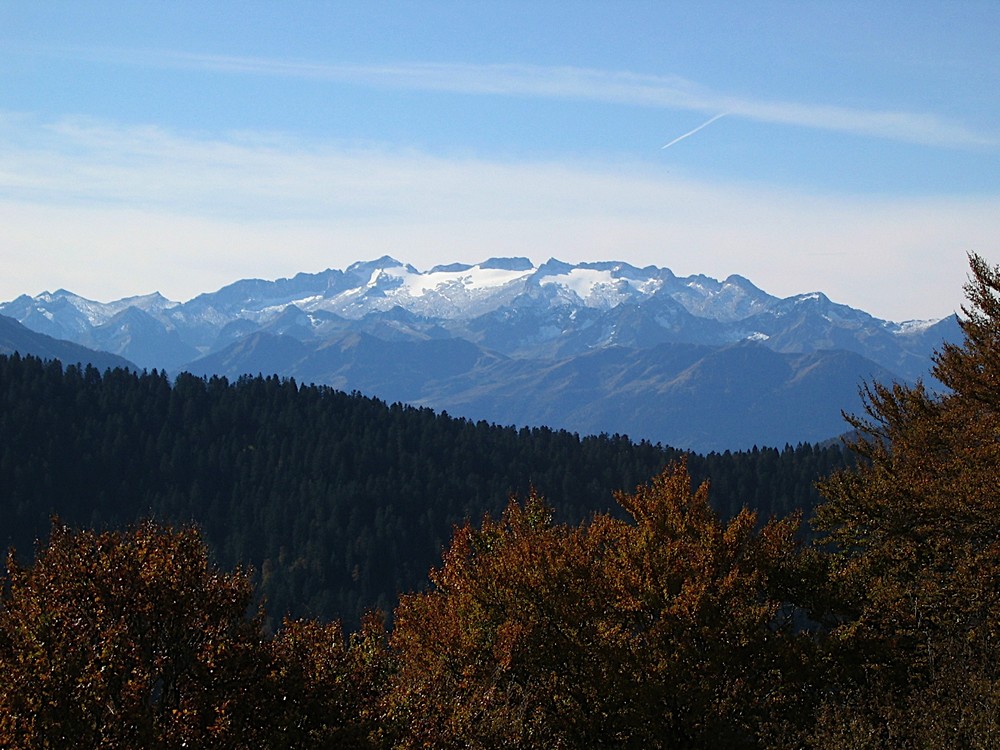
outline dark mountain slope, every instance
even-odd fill
[[[702,451],[749,448],[755,445],[780,445],[825,440],[839,433],[844,425],[840,411],[860,409],[858,388],[865,379],[892,380],[892,374],[857,354],[844,351],[816,351],[804,354],[779,353],[753,341],[722,347],[665,343],[651,348],[606,347],[558,360],[507,357],[487,352],[466,341],[455,339],[389,341],[359,333],[338,335],[324,342],[302,342],[294,339],[256,334],[193,364],[191,370],[198,375],[223,374],[233,379],[243,374],[272,373],[447,411],[456,415],[503,424],[546,426],[587,434],[604,432],[609,424],[630,437]]]
[[[121,357],[101,351],[96,351],[71,342],[61,340],[31,330],[12,318],[0,314],[0,354],[12,354],[16,352],[23,356],[31,355],[43,359],[56,359],[67,364],[90,364],[99,369],[118,368],[136,368],[131,362]]]

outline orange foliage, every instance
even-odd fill
[[[146,522],[126,532],[71,531],[55,522],[48,547],[40,549],[33,567],[21,568],[10,554],[0,611],[0,747],[21,750],[40,748],[253,748],[371,747],[366,737],[376,704],[372,685],[385,683],[386,653],[380,624],[373,621],[349,644],[338,626],[288,621],[275,639],[264,638],[261,615],[252,613],[253,590],[246,572],[222,573],[212,566],[196,529],[173,530]]]
[[[962,344],[945,344],[935,359],[934,375],[949,389],[934,394],[924,387],[895,384],[866,386],[866,416],[849,419],[860,435],[852,446],[864,459],[857,471],[838,473],[821,486],[827,502],[818,509],[818,526],[836,546],[832,580],[842,620],[828,641],[843,676],[837,699],[825,708],[830,747],[852,741],[842,736],[843,726],[860,726],[859,732],[891,747],[992,747],[1000,732],[1000,536],[1000,270],[972,255],[972,277],[966,288],[969,304],[960,323],[966,338]]]
[[[709,507],[706,485],[692,493],[686,468],[680,464],[618,501],[634,518],[630,523],[601,514],[579,528],[553,524],[550,510],[534,494],[522,505],[512,501],[499,521],[485,519],[480,530],[458,528],[442,568],[433,573],[434,591],[403,597],[391,639],[401,665],[389,697],[390,711],[408,728],[403,747],[666,747],[682,743],[686,747],[754,746],[762,742],[762,727],[788,709],[791,697],[783,693],[796,664],[797,639],[778,622],[782,601],[772,585],[796,561],[795,521],[768,524],[758,532],[754,515],[746,512],[724,525]]]
[[[126,535],[85,531],[74,533],[55,522],[50,542],[31,569],[21,569],[9,556],[9,590],[0,613],[0,745],[14,747],[145,747],[194,741],[200,746],[218,746],[243,732],[257,700],[247,694],[263,674],[257,622],[246,617],[252,592],[248,578],[239,572],[225,576],[212,568],[196,530],[170,531],[145,523]]]

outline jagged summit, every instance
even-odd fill
[[[527,271],[532,269],[533,265],[529,258],[522,257],[495,257],[478,264],[481,269],[492,269],[512,271]]]

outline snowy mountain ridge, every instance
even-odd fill
[[[781,299],[764,292],[743,276],[732,275],[722,281],[703,275],[676,277],[670,269],[653,266],[640,268],[618,261],[569,264],[552,258],[538,267],[525,257],[493,258],[474,264],[454,263],[420,271],[389,256],[347,267],[275,280],[245,279],[181,303],[156,293],[100,303],[61,289],[0,304],[0,311],[36,331],[131,358],[141,365],[177,368],[256,330],[274,328],[299,338],[320,338],[354,326],[387,338],[462,338],[511,356],[557,356],[611,345],[650,346],[667,341],[720,345],[746,340],[762,342],[778,352],[802,352],[843,347],[870,357],[868,340],[882,339],[874,348],[889,357],[875,360],[906,377],[914,375],[912,366],[899,367],[899,350],[924,349],[920,340],[938,321],[886,322],[812,292]],[[148,341],[158,335],[169,347],[158,354]],[[139,356],[128,347],[147,349],[154,360]]]
[[[131,306],[168,321],[176,316],[167,311],[182,312],[187,305],[196,308],[207,302],[214,307],[223,299],[227,319],[234,315],[264,323],[292,304],[306,312],[327,311],[351,319],[398,306],[413,313],[436,318],[468,318],[502,305],[531,288],[550,290],[551,304],[575,305],[606,310],[627,302],[639,302],[663,291],[694,315],[729,322],[749,317],[782,302],[830,301],[818,291],[782,299],[768,295],[742,276],[732,275],[721,281],[705,276],[676,277],[669,269],[652,266],[640,269],[623,262],[602,262],[571,265],[552,259],[537,267],[525,258],[492,258],[481,263],[440,265],[423,272],[385,255],[379,260],[354,263],[342,271],[330,270],[273,281],[251,280],[238,281],[214,293],[203,294],[186,303],[171,301],[156,293],[102,303],[89,300],[62,289],[0,304],[0,311],[31,299],[41,315],[54,316],[53,306],[69,305],[92,326],[102,325],[123,310]],[[901,323],[885,322],[887,330],[910,331],[915,323],[931,324],[938,321],[909,321]],[[245,306],[235,310],[233,296],[240,295]]]
[[[355,278],[372,269],[367,281],[340,292],[293,302],[304,310],[322,309],[349,317],[360,317],[369,312],[397,305],[408,311],[432,317],[469,318],[486,309],[499,307],[531,288],[549,290],[552,304],[578,305],[606,310],[626,302],[646,299],[665,289],[691,313],[723,320],[745,317],[766,300],[775,300],[741,277],[733,276],[722,283],[701,275],[678,279],[669,269],[652,267],[640,269],[622,262],[583,263],[573,266],[552,258],[537,268],[524,258],[493,258],[475,265],[456,264],[435,267],[425,273],[387,257],[377,261],[352,265],[343,273],[346,278]]]

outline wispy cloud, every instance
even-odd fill
[[[206,71],[229,74],[279,76],[361,85],[466,94],[573,99],[635,106],[694,111],[710,114],[723,111],[732,116],[763,122],[842,132],[914,144],[959,149],[997,149],[1000,145],[998,133],[977,131],[964,123],[932,113],[854,108],[829,104],[782,101],[736,95],[714,90],[674,75],[651,75],[585,68],[512,64],[468,64],[421,62],[386,64],[347,64],[155,50],[114,50],[83,48],[44,49],[35,52],[73,56],[117,64]]]
[[[950,313],[960,299],[967,250],[1000,248],[1000,197],[879,199],[810,195],[758,185],[722,184],[667,175],[633,163],[513,161],[450,158],[397,149],[359,149],[270,135],[194,137],[169,130],[76,119],[52,121],[0,115],[0,246],[5,251],[0,300],[62,286],[85,295],[106,300],[155,289],[180,300],[250,275],[270,278],[348,264],[387,253],[421,267],[459,260],[471,262],[495,255],[529,255],[539,262],[552,255],[568,261],[611,259],[670,267],[678,273],[742,274],[779,296],[821,288],[836,299],[889,318],[928,317]]]

